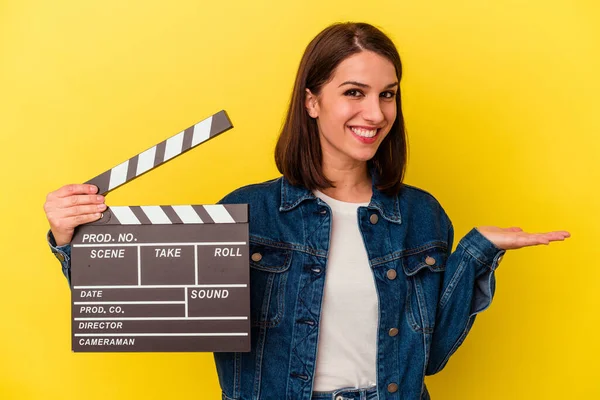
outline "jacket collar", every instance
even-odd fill
[[[379,191],[373,182],[372,190],[373,194],[371,200],[367,208],[378,210],[383,217],[390,222],[400,224],[401,222],[401,216],[398,196],[389,196]],[[298,206],[305,200],[317,200],[316,196],[309,190],[302,186],[293,186],[285,177],[281,177],[281,200],[279,210],[281,212],[291,211]]]

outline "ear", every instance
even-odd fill
[[[319,113],[318,100],[316,96],[307,88],[305,90],[306,93],[305,98],[305,107],[310,117],[315,118],[317,118]]]

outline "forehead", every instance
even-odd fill
[[[384,86],[394,82],[397,80],[395,68],[391,61],[384,57],[376,53],[369,51],[362,51],[362,52],[354,54],[341,62],[334,71],[331,82],[339,84],[347,80],[356,81],[374,86],[380,84]]]

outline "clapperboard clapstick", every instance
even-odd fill
[[[76,352],[147,351],[250,351],[248,209],[246,204],[230,205],[177,205],[108,207],[100,220],[77,227],[72,243],[72,349]],[[88,181],[99,187],[99,193],[107,193],[232,127],[225,112],[221,111]]]
[[[99,194],[104,194],[123,184],[128,182],[206,141],[232,128],[232,124],[224,110],[223,110],[204,120],[165,140],[107,171],[90,180],[85,183],[96,185],[99,189]]]

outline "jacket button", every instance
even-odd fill
[[[64,260],[64,256],[60,253],[55,253],[55,257],[61,262],[65,261]]]
[[[397,328],[392,328],[388,331],[389,335],[389,336],[393,337],[397,335],[399,332]]]
[[[386,274],[388,279],[390,280],[394,280],[397,276],[397,274],[395,270],[393,269],[389,269]]]
[[[428,256],[427,258],[426,256],[425,262],[427,265],[432,266],[436,263],[436,262],[435,258],[434,258],[430,256]]]
[[[251,254],[251,259],[256,262],[258,262],[262,259],[262,255],[258,252]]]
[[[398,385],[395,383],[390,383],[387,387],[388,392],[391,393],[395,393],[398,389]]]
[[[377,224],[378,220],[378,215],[376,214],[372,214],[369,219],[371,224]]]

